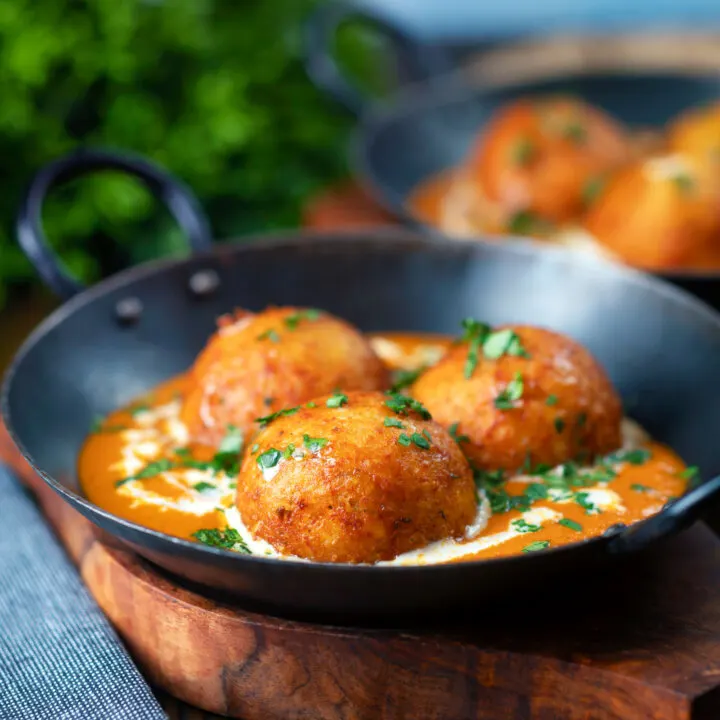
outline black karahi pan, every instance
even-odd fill
[[[383,207],[407,224],[440,237],[440,232],[419,221],[407,207],[408,194],[423,181],[460,164],[484,125],[498,108],[519,97],[562,93],[575,95],[606,110],[632,128],[659,128],[686,109],[720,99],[720,75],[715,67],[711,73],[683,69],[659,71],[617,66],[612,71],[586,67],[584,71],[490,87],[470,81],[469,74],[459,71],[448,50],[418,42],[402,30],[347,3],[329,3],[321,6],[308,22],[305,43],[307,71],[315,83],[359,118],[350,150],[350,162],[355,175]],[[406,83],[389,99],[373,103],[347,79],[331,52],[337,31],[344,22],[363,18],[373,23],[392,45],[397,64],[405,70],[401,77]],[[676,270],[658,274],[716,306],[720,306],[720,272]]]
[[[556,573],[571,573],[637,550],[694,522],[720,500],[720,448],[716,436],[720,421],[720,316],[684,292],[650,277],[612,265],[592,263],[559,251],[540,251],[528,245],[450,244],[399,229],[347,234],[286,233],[208,249],[207,223],[187,190],[148,163],[100,151],[85,151],[45,167],[35,178],[20,211],[18,227],[21,244],[48,284],[68,301],[35,330],[19,352],[5,380],[1,405],[7,427],[24,456],[53,490],[115,540],[179,577],[282,613],[318,612],[337,617],[442,610],[536,587]],[[628,412],[660,440],[674,447],[687,462],[699,466],[706,481],[654,517],[627,528],[619,525],[601,537],[547,551],[502,559],[423,567],[374,567],[307,563],[241,555],[174,538],[121,519],[87,501],[78,486],[75,460],[93,420],[189,367],[214,328],[216,317],[237,306],[259,309],[271,303],[322,307],[370,331],[404,330],[455,333],[460,318],[472,315],[492,323],[517,322],[540,324],[574,336],[599,358],[623,396]],[[62,179],[105,167],[129,169],[165,198],[200,252],[187,259],[156,261],[120,273],[89,289],[82,289],[63,272],[45,242],[40,225],[40,207],[45,191]]]

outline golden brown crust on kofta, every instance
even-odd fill
[[[514,356],[506,354],[495,360],[485,358],[481,349],[477,365],[469,379],[465,375],[469,347],[467,341],[457,345],[435,366],[422,375],[411,389],[411,394],[427,407],[438,422],[447,427],[458,422],[457,435],[469,438],[460,445],[471,462],[479,469],[517,471],[528,462],[554,466],[583,455],[590,457],[617,449],[621,443],[620,427],[622,416],[620,399],[603,370],[586,349],[568,337],[544,329],[524,326],[507,326],[516,334],[529,357]],[[522,394],[507,410],[496,406],[496,400],[519,376],[522,380]]]
[[[692,156],[701,163],[706,164],[716,173],[720,173],[720,102],[700,108],[694,108],[680,115],[670,126],[668,130],[668,144],[671,151]]]
[[[190,388],[180,414],[195,441],[218,445],[230,424],[248,433],[252,431],[255,418],[270,414],[281,408],[292,406],[338,388],[345,390],[383,390],[389,382],[387,369],[375,354],[368,340],[350,324],[325,312],[292,307],[268,308],[259,314],[242,311],[220,319],[219,327],[197,359],[190,373]]]
[[[268,541],[279,552],[322,562],[375,563],[442,539],[461,537],[476,515],[476,492],[470,467],[457,444],[443,428],[410,409],[396,412],[387,405],[389,397],[379,393],[347,392],[347,402],[337,408],[327,407],[328,396],[315,399],[316,408],[304,406],[293,414],[275,419],[253,439],[258,447],[246,453],[238,479],[237,508],[251,535]],[[272,467],[262,470],[258,462],[273,463]],[[409,444],[401,444],[400,435],[410,438]],[[285,457],[276,456],[272,451],[285,452]],[[385,423],[403,423],[401,428]]]
[[[713,267],[720,265],[720,195],[718,177],[714,178],[708,168],[689,155],[674,155],[647,159],[628,166],[612,178],[588,211],[584,224],[589,233],[600,243],[625,262],[634,266],[653,270]]]
[[[500,109],[491,120],[469,159],[467,170],[476,180],[487,199],[503,208],[508,219],[518,212],[526,212],[550,223],[563,223],[573,219],[582,211],[588,183],[626,161],[631,153],[628,137],[621,125],[599,109],[573,98],[563,97],[521,99]],[[514,231],[511,225],[506,230]]]

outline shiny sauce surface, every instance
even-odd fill
[[[247,534],[234,504],[238,462],[231,439],[228,453],[193,442],[178,416],[188,380],[184,375],[168,380],[148,395],[98,421],[80,453],[78,470],[81,486],[90,501],[116,515],[152,529],[188,540],[199,530],[234,528]],[[482,532],[466,541],[445,540],[382,564],[401,565],[464,561],[540,550],[596,536],[617,523],[632,523],[660,511],[665,503],[683,494],[688,484],[686,466],[670,449],[649,440],[630,422],[623,428],[626,447],[598,468],[580,468],[570,463],[540,477],[529,471],[498,484],[480,481],[478,515],[486,525]],[[392,370],[416,370],[439,360],[451,340],[437,335],[384,334],[371,337],[375,350]],[[265,544],[245,537],[252,552],[278,556]],[[524,495],[534,498],[529,505],[519,501]]]

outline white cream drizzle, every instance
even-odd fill
[[[217,509],[223,512],[228,526],[237,530],[252,553],[292,561],[306,561],[294,556],[282,555],[264,540],[252,537],[234,503],[236,478],[196,468],[174,468],[158,475],[167,483],[180,490],[178,497],[169,498],[151,490],[141,481],[129,481],[116,490],[132,498],[133,506],[147,504],[163,509],[171,509],[201,517]],[[123,440],[121,460],[112,466],[126,477],[137,473],[151,462],[167,456],[169,450],[187,444],[188,432],[179,418],[180,401],[174,401],[136,414],[135,419],[141,427],[120,431]],[[377,565],[419,565],[445,562],[461,558],[504,543],[521,534],[527,534],[531,543],[532,533],[523,533],[510,521],[506,530],[491,535],[479,536],[487,526],[491,514],[490,505],[485,495],[481,492],[475,519],[467,526],[464,540],[444,539]],[[601,511],[611,511],[621,514],[626,511],[618,494],[603,483],[585,490],[588,502]],[[622,421],[622,449],[637,448],[649,440],[647,433],[635,422],[627,418]],[[529,525],[546,525],[557,522],[563,517],[562,513],[539,504],[522,514],[522,518]],[[563,491],[550,488],[549,493],[550,500],[561,504],[573,501],[572,495],[564,495]],[[279,470],[281,463],[263,470],[264,480],[271,481]],[[520,482],[537,482],[536,477],[519,474],[508,479]],[[193,486],[201,483],[213,484],[213,489],[197,490]],[[648,516],[657,510],[647,510]]]

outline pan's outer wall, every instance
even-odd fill
[[[400,330],[454,333],[462,317],[473,316],[493,323],[516,322],[539,324],[570,334],[589,347],[606,368],[622,394],[630,413],[710,477],[720,471],[720,457],[715,436],[720,420],[720,323],[717,315],[671,287],[605,264],[577,261],[561,251],[469,244],[450,245],[392,230],[337,236],[288,236],[219,249],[213,254],[184,261],[157,263],[120,274],[72,300],[47,320],[26,343],[7,379],[4,400],[5,420],[21,448],[52,485],[88,516],[156,562],[181,575],[286,610],[315,610],[335,613],[425,609],[481,598],[576,560],[586,563],[602,542],[546,553],[542,559],[530,557],[434,568],[383,569],[297,564],[243,557],[176,540],[112,517],[77,497],[76,456],[92,420],[188,367],[212,331],[217,316],[237,306],[259,309],[271,303],[322,307],[369,331]],[[117,301],[136,297],[144,308],[138,324],[122,327],[113,319]],[[211,268],[221,281],[216,293],[200,298],[188,290],[191,275]],[[399,569],[406,592],[398,592]]]

